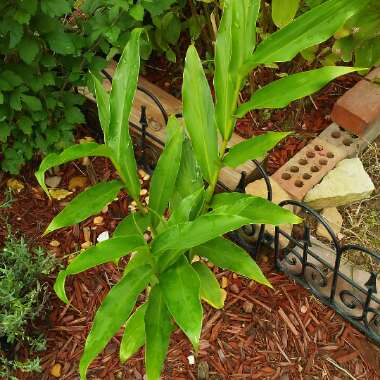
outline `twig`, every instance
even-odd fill
[[[350,379],[354,380],[358,380],[353,376],[345,369],[337,364],[334,360],[329,357],[326,357],[326,361],[327,361],[335,367],[340,370],[347,375]]]
[[[312,103],[316,110],[318,110],[319,109],[314,100],[312,97],[313,96],[309,96],[310,99]]]
[[[288,326],[292,333],[298,338],[299,334],[298,330],[296,329],[294,325],[285,313],[283,309],[281,308],[279,308],[279,312],[278,310],[280,316]]]

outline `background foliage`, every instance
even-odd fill
[[[187,30],[191,39],[198,38],[205,24],[205,16],[194,7],[191,11],[187,7],[187,1],[159,0],[161,1],[143,0],[136,2],[132,0],[87,0],[83,1],[65,0],[7,0],[0,3],[0,140],[1,169],[16,174],[26,160],[30,160],[35,152],[46,154],[50,152],[64,149],[73,142],[73,127],[85,121],[80,109],[84,99],[73,91],[75,86],[87,84],[89,70],[97,72],[106,66],[106,61],[118,54],[125,45],[133,28],[142,26],[145,33],[142,34],[142,57],[147,60],[154,49],[165,54],[168,60],[175,61],[179,50],[176,46],[182,31]]]

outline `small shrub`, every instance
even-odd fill
[[[23,238],[18,238],[11,233],[9,228],[5,243],[0,253],[0,337],[2,349],[8,348],[11,352],[18,343],[24,344],[33,352],[44,351],[46,343],[42,334],[35,334],[30,327],[30,323],[43,315],[48,295],[47,286],[41,282],[43,276],[50,274],[56,264],[55,259],[40,248],[35,249],[31,251]],[[8,373],[15,369],[20,369],[24,371],[39,369],[38,359],[23,362],[15,361],[0,355],[0,376],[6,376],[1,372]]]
[[[220,171],[225,166],[235,168],[249,160],[262,157],[289,133],[271,132],[242,142],[227,150],[237,119],[253,109],[281,108],[293,101],[313,93],[336,77],[356,70],[349,67],[327,67],[287,76],[257,90],[248,102],[238,105],[239,92],[248,73],[259,65],[290,60],[301,50],[327,39],[354,13],[362,7],[362,0],[331,0],[312,10],[274,34],[255,48],[256,38],[255,22],[259,12],[260,0],[224,0],[224,11],[215,46],[215,104],[198,53],[194,46],[187,48],[182,91],[184,121],[171,116],[166,129],[166,143],[151,179],[148,204],[142,204],[140,197],[140,184],[128,122],[138,79],[140,62],[139,51],[141,29],[135,29],[124,50],[114,75],[111,93],[107,94],[101,82],[94,76],[95,89],[100,120],[105,144],[88,143],[72,146],[58,155],[49,155],[42,162],[36,176],[42,188],[48,193],[44,180],[45,172],[52,167],[86,156],[104,156],[111,160],[121,179],[99,183],[79,194],[51,221],[45,233],[78,223],[102,210],[108,203],[113,201],[121,189],[126,189],[138,206],[138,212],[128,215],[120,222],[111,239],[102,242],[77,255],[58,276],[54,288],[61,301],[69,302],[65,292],[66,278],[107,262],[114,262],[134,251],[119,282],[112,287],[96,313],[79,366],[81,379],[85,380],[88,367],[123,325],[125,329],[120,348],[120,360],[125,361],[145,344],[145,363],[148,380],[159,380],[171,336],[176,324],[187,336],[197,352],[199,348],[203,316],[202,300],[215,308],[223,308],[225,295],[213,273],[205,263],[194,258],[205,257],[219,267],[233,271],[267,286],[271,286],[259,267],[243,249],[222,236],[247,224],[291,224],[301,222],[300,218],[262,198],[234,192],[214,195]],[[145,294],[145,302],[137,308],[136,301],[141,293]],[[148,243],[144,237],[144,232],[150,233],[152,238]]]

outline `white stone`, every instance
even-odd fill
[[[343,219],[337,208],[333,207],[330,208],[326,208],[322,210],[321,215],[327,222],[332,229],[335,234],[339,237],[343,222]],[[319,237],[322,237],[330,241],[332,240],[331,236],[328,232],[326,228],[320,223],[319,222],[316,232]]]
[[[46,185],[51,188],[57,188],[59,185],[62,179],[62,177],[60,176],[50,176],[52,177],[47,177],[45,181]]]
[[[251,183],[246,186],[245,191],[249,195],[261,197],[267,199],[268,195],[268,191],[264,177]],[[272,178],[270,178],[270,181],[272,189],[272,203],[278,204],[285,200],[291,199],[291,196]],[[292,231],[292,225],[281,225],[280,228],[285,232],[290,235]],[[288,240],[282,235],[280,235],[279,242],[282,249],[288,244]],[[266,225],[266,232],[273,236],[275,235],[275,227],[271,225]],[[250,236],[247,235],[248,240],[257,240],[259,228],[257,228],[257,234]],[[286,208],[293,212],[294,212],[294,206],[286,206]]]
[[[330,171],[319,184],[318,184],[307,193],[304,200],[308,205],[316,209],[321,209],[329,207],[334,207],[346,205],[356,201],[368,198],[375,189],[373,182],[366,172],[360,159],[356,158],[346,159],[337,164],[336,168]]]
[[[187,357],[189,364],[190,365],[194,365],[195,363],[195,359],[194,355],[190,355]]]
[[[107,231],[103,231],[105,232],[100,233],[97,238],[97,242],[100,242],[108,240],[110,236],[109,237],[109,232]]]

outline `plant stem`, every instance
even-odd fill
[[[219,158],[220,165],[219,165],[217,170],[213,179],[209,185],[206,191],[206,196],[205,203],[203,211],[207,210],[212,200],[215,190],[219,176],[222,166],[222,160],[226,151],[229,140],[225,139],[222,144],[220,149]]]

